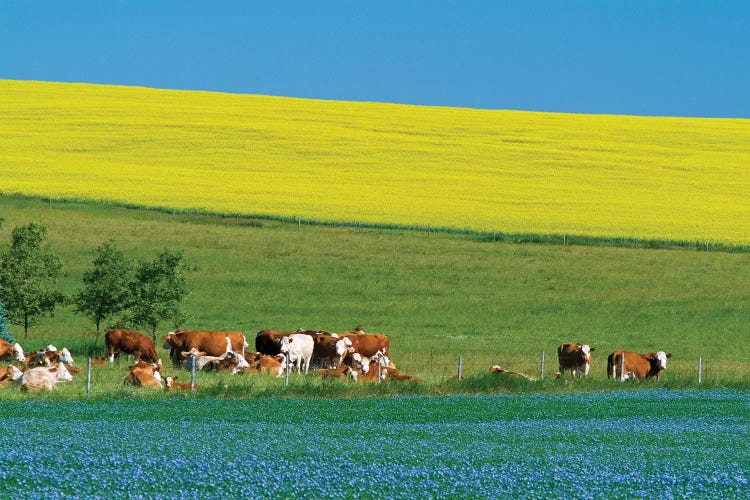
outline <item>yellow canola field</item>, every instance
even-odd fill
[[[98,85],[0,80],[0,191],[48,197],[114,201],[145,206],[235,214],[287,216],[329,221],[414,225],[491,231],[711,241],[750,244],[750,120],[675,118],[567,114],[364,103]]]

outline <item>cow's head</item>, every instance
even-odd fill
[[[61,363],[57,363],[56,368],[50,368],[51,373],[56,370],[55,378],[56,376],[56,382],[72,381],[73,379],[65,364]]]
[[[25,360],[25,354],[22,348],[19,343],[16,342],[13,346],[12,351],[13,349],[13,354],[14,360],[22,362],[26,361]]]
[[[337,355],[342,356],[348,353],[353,353],[354,351],[353,345],[351,340],[347,337],[342,339],[335,342],[335,348]]]
[[[281,339],[280,344],[280,352],[283,353],[287,353],[289,350],[289,346],[292,342],[293,340],[290,336],[286,336]]]
[[[74,361],[70,352],[67,348],[63,348],[62,350],[55,352],[57,353],[59,362],[64,363],[69,365],[73,365]]]
[[[655,359],[658,370],[662,370],[666,369],[667,365],[667,359],[672,357],[671,353],[668,354],[663,351],[656,352]]]
[[[182,342],[181,337],[177,336],[175,332],[169,332],[166,336],[162,337],[163,342],[164,340],[163,348],[167,349],[182,348]]]
[[[177,377],[178,376],[167,376],[165,379],[165,388],[168,389],[173,389],[174,386],[174,382]]]
[[[580,347],[580,350],[583,356],[584,362],[584,366],[583,370],[584,372],[584,376],[588,375],[590,369],[591,359],[591,353],[596,349],[586,344],[585,344]]]

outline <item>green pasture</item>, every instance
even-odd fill
[[[120,208],[104,204],[79,204],[1,196],[0,215],[5,221],[0,232],[1,244],[9,244],[12,228],[34,221],[48,225],[50,242],[66,266],[59,286],[68,295],[81,285],[82,273],[90,267],[93,249],[111,238],[132,260],[150,259],[165,248],[183,250],[189,267],[188,280],[191,291],[186,303],[189,319],[182,327],[245,331],[251,346],[256,332],[262,329],[294,330],[298,328],[343,331],[362,325],[366,331],[389,334],[393,359],[402,371],[427,379],[429,390],[450,390],[449,378],[456,374],[460,356],[464,375],[480,384],[491,364],[539,376],[542,353],[546,356],[545,387],[562,387],[550,380],[556,370],[556,346],[562,341],[579,341],[595,346],[592,374],[586,382],[593,390],[612,385],[605,378],[606,355],[616,348],[647,352],[663,350],[674,354],[659,384],[694,385],[699,357],[704,361],[704,383],[747,387],[750,377],[750,347],[747,341],[750,328],[750,254],[685,250],[602,247],[499,242],[465,235],[299,225],[279,222],[202,217]],[[10,327],[27,351],[52,343],[70,348],[82,366],[87,355],[103,355],[103,338],[95,336],[94,325],[65,306],[30,330],[27,340],[17,325]],[[161,330],[164,334],[176,325],[164,324]]]

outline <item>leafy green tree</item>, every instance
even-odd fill
[[[173,320],[176,325],[183,320],[184,316],[182,301],[189,292],[185,275],[185,267],[182,253],[166,250],[152,261],[141,262],[135,270],[134,293],[131,309],[132,320],[137,325],[149,328],[152,334],[152,339],[156,341],[156,330],[162,321]]]
[[[11,343],[15,343],[16,341],[11,333],[8,328],[7,323],[5,307],[1,301],[0,304],[0,338],[6,341]]]
[[[47,237],[47,226],[35,223],[14,228],[11,246],[2,250],[0,254],[0,301],[4,302],[10,323],[23,325],[25,340],[28,336],[28,329],[37,323],[39,316],[47,313],[53,314],[56,306],[64,302],[64,295],[54,288],[63,266],[60,259],[45,241]]]
[[[118,249],[112,240],[101,245],[94,250],[93,266],[91,270],[84,272],[83,279],[83,287],[74,295],[75,312],[84,315],[96,324],[96,336],[99,336],[101,323],[107,318],[112,317],[125,311],[129,306],[132,294],[134,273],[132,263],[126,257],[123,252]]]

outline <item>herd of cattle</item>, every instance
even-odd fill
[[[352,332],[330,333],[322,331],[300,330],[293,332],[262,330],[255,337],[255,351],[249,351],[245,336],[240,332],[178,330],[163,337],[163,348],[168,349],[173,368],[201,371],[226,371],[232,374],[269,374],[280,378],[295,366],[298,373],[311,373],[320,377],[367,381],[398,380],[422,382],[419,378],[401,373],[390,358],[390,340],[386,335],[366,333],[359,326]],[[25,391],[52,390],[57,383],[73,380],[72,373],[80,373],[68,348],[58,350],[53,344],[27,355],[18,343],[12,344],[0,338],[0,360],[10,360],[11,364],[0,367],[0,387],[16,382]],[[178,375],[162,376],[163,365],[153,341],[141,332],[112,328],[105,334],[106,356],[93,359],[92,364],[113,364],[120,354],[132,355],[136,363],[128,367],[123,384],[169,390],[194,389],[195,385],[176,382]],[[607,357],[607,378],[632,379],[657,378],[672,355],[664,352],[641,354],[617,349]],[[594,348],[581,343],[563,343],[558,347],[559,377],[569,370],[573,377],[588,375]],[[510,371],[495,365],[490,368],[490,373],[536,380],[526,374]]]

